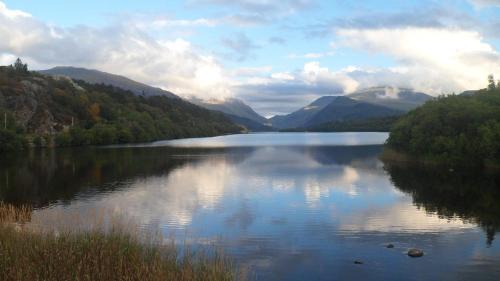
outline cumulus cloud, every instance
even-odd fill
[[[324,95],[335,95],[352,92],[358,88],[358,82],[349,76],[346,71],[333,71],[326,67],[321,66],[320,62],[315,61],[304,64],[303,68],[290,72],[278,72],[272,73],[267,76],[253,77],[246,79],[236,86],[235,92],[242,96],[259,111],[269,116],[288,113],[297,109],[311,102],[312,100]]]
[[[149,84],[167,89],[181,95],[194,95],[204,98],[220,98],[232,95],[228,86],[231,82],[226,72],[213,56],[205,55],[194,47],[187,41],[182,39],[164,40],[153,38],[141,28],[134,25],[122,24],[100,28],[81,26],[69,28],[60,28],[46,24],[21,11],[10,10],[0,1],[0,50],[2,62],[17,55],[24,58],[33,66],[41,67],[49,67],[57,65],[69,65],[87,67],[127,76],[133,79]]]
[[[389,71],[382,71],[374,74],[381,74],[380,76],[374,75],[379,83],[383,83],[385,79],[390,78],[393,73],[401,85],[406,83],[408,87],[433,94],[471,89],[484,87],[486,76],[491,73],[500,73],[500,55],[492,46],[485,42],[478,32],[455,29],[439,28],[426,28],[410,27],[412,28],[378,29],[338,29],[337,34],[344,46],[376,53],[382,53],[390,56],[397,61],[399,67]],[[370,75],[362,74],[366,77]]]

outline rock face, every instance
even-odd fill
[[[421,257],[425,254],[424,253],[423,251],[419,249],[413,248],[414,249],[409,249],[407,254],[409,255],[407,256],[414,257]]]
[[[50,94],[47,90],[46,81],[39,78],[38,79],[24,80],[19,83],[21,87],[10,93],[6,92],[1,93],[3,101],[7,108],[11,108],[15,115],[15,119],[17,124],[26,129],[28,133],[33,133],[41,135],[53,135],[57,130],[58,124],[55,120],[49,108],[45,103],[43,97]]]

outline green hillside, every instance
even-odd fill
[[[496,87],[493,82],[488,89],[481,90],[472,95],[452,95],[431,100],[422,106],[410,112],[399,120],[392,128],[387,144],[395,150],[415,156],[420,159],[429,160],[452,165],[470,165],[479,166],[500,164],[500,88]]]
[[[150,97],[136,96],[131,92],[110,86],[89,84],[82,81],[74,81],[67,78],[54,78],[33,72],[27,71],[27,67],[19,62],[17,66],[0,67],[0,150],[17,150],[30,143],[35,146],[72,146],[146,142],[155,140],[219,135],[239,132],[241,128],[235,125],[222,114],[207,110],[177,98],[171,98],[164,96],[154,96]]]

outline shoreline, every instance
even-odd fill
[[[382,152],[379,156],[379,159],[383,162],[390,162],[391,164],[410,165],[433,167],[441,169],[447,169],[453,171],[455,170],[472,169],[485,172],[500,172],[500,164],[485,162],[480,166],[476,165],[461,163],[458,165],[451,165],[442,161],[430,159],[421,158],[404,152],[398,151],[385,144]]]

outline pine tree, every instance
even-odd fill
[[[486,88],[490,91],[494,91],[496,88],[494,77],[492,74],[488,76],[488,88]]]
[[[13,66],[14,70],[19,73],[28,73],[28,66],[27,64],[23,64],[22,60],[19,58],[18,57]]]

